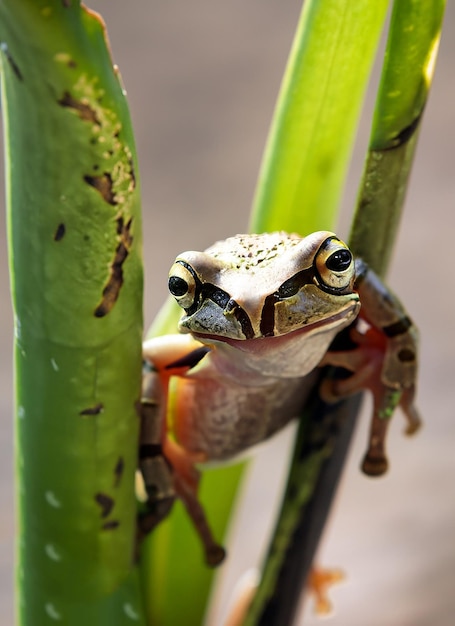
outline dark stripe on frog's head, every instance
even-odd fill
[[[189,318],[193,315],[202,307],[204,302],[209,300],[216,304],[219,308],[227,314],[233,315],[239,323],[246,339],[250,339],[254,338],[254,331],[249,317],[245,310],[234,300],[230,296],[228,293],[219,287],[209,282],[203,282],[200,278],[195,270],[190,264],[180,259],[175,262],[183,266],[192,276],[194,280],[195,289],[193,302],[191,306],[185,309],[185,313]]]
[[[298,272],[293,276],[282,284],[276,291],[265,298],[264,305],[262,309],[260,327],[261,335],[265,337],[275,336],[275,304],[279,301],[296,294],[303,287],[308,284],[314,284],[315,271],[313,266],[305,269]]]
[[[202,283],[201,298],[201,305],[205,300],[209,299],[219,306],[224,311],[233,315],[239,323],[246,339],[250,339],[254,338],[254,331],[249,317],[245,310],[234,300],[230,296],[229,294],[220,288],[210,283]]]

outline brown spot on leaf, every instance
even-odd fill
[[[120,523],[118,520],[112,520],[103,524],[102,527],[103,530],[111,530],[115,529],[119,527]]]
[[[123,282],[123,265],[129,253],[129,251],[133,239],[130,233],[132,218],[125,224],[122,217],[117,218],[117,232],[120,237],[120,241],[116,249],[115,256],[110,268],[110,274],[107,282],[103,290],[101,301],[96,308],[94,313],[95,317],[103,317],[111,311],[118,298]]]
[[[106,172],[100,176],[96,176],[84,175],[84,181],[88,184],[96,189],[107,203],[114,206],[117,204],[113,190],[113,183],[111,175]]]
[[[4,41],[0,45],[0,49],[2,53],[3,53],[16,77],[21,81],[23,81],[23,75],[14,59],[9,51],[8,46]]]
[[[95,500],[97,504],[101,507],[101,517],[104,518],[108,516],[112,510],[114,506],[115,502],[111,497],[106,494],[100,492],[95,495]]]
[[[131,158],[129,159],[130,169],[130,173],[133,189],[135,188],[136,184],[136,177],[135,172],[133,159]]]
[[[54,241],[58,242],[59,241],[64,237],[66,230],[65,224],[64,223],[60,223],[57,228],[54,234]]]
[[[124,227],[124,220],[122,216],[119,216],[116,221],[117,226],[116,227],[116,231],[118,235],[122,235],[122,234]]]
[[[103,403],[99,403],[95,405],[82,410],[79,414],[82,416],[94,416],[98,415],[103,411],[104,407]]]
[[[67,91],[65,91],[62,97],[58,102],[61,106],[65,107],[70,108],[76,111],[79,116],[82,120],[91,122],[96,124],[101,125],[99,120],[94,109],[88,104],[76,99]]]
[[[115,480],[114,481],[114,487],[118,487],[120,483],[124,470],[124,461],[123,457],[119,457],[119,458],[114,469]]]

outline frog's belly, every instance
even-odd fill
[[[173,429],[180,444],[190,452],[203,452],[207,457],[207,461],[227,460],[248,448],[266,439],[286,425],[292,418],[297,417],[303,406],[317,374],[313,373],[303,378],[278,379],[272,384],[259,387],[249,387],[233,383],[225,384],[218,379],[199,379],[183,378],[178,381],[178,404],[174,409],[175,413],[171,418],[174,424]]]

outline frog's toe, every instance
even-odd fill
[[[407,426],[405,430],[405,435],[413,435],[422,427],[422,420],[419,413],[414,404],[415,387],[413,386],[404,390],[400,402],[400,406],[407,420]]]
[[[373,456],[369,450],[365,455],[363,460],[361,466],[362,471],[368,476],[373,477],[381,476],[387,472],[388,468],[388,461],[385,454]]]
[[[210,545],[206,549],[206,562],[208,566],[212,567],[216,567],[220,565],[224,560],[226,556],[226,550],[221,546],[217,544]]]
[[[339,393],[337,393],[336,387],[334,384],[335,380],[328,378],[324,378],[321,382],[319,388],[319,394],[322,400],[328,404],[334,404],[340,401],[341,397]]]
[[[310,572],[307,583],[309,590],[314,597],[315,601],[315,611],[318,616],[322,616],[330,614],[332,611],[332,604],[329,598],[329,590],[333,585],[342,581],[345,579],[344,572],[338,569],[321,569],[323,568],[313,566]]]

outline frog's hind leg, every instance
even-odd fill
[[[184,482],[180,482],[177,476],[174,481],[176,492],[183,503],[204,546],[206,564],[211,567],[215,567],[221,564],[226,555],[225,549],[217,543],[213,536],[203,507],[194,493],[188,489]]]
[[[337,584],[345,579],[345,575],[343,571],[339,569],[327,569],[313,566],[308,576],[307,587],[314,599],[315,607],[315,612],[318,616],[329,615],[333,610],[329,595],[329,591],[333,585]]]
[[[139,466],[143,481],[144,494],[143,501],[138,517],[138,544],[169,514],[177,497],[182,501],[203,544],[207,564],[212,567],[219,565],[225,557],[225,550],[214,539],[203,508],[196,497],[200,475],[194,464],[206,459],[200,455],[189,455],[174,442],[166,438],[162,447],[161,436],[156,417],[158,406],[151,400],[150,395],[142,401],[141,410],[142,416],[141,443],[139,453]]]
[[[199,501],[197,494],[200,477],[200,473],[196,468],[196,463],[203,463],[206,459],[204,454],[191,454],[181,448],[178,443],[166,437],[164,446],[165,454],[174,469],[174,487],[176,494],[184,505],[200,538],[204,548],[206,563],[211,567],[216,567],[224,560],[226,553],[224,548],[215,541],[203,507]]]

